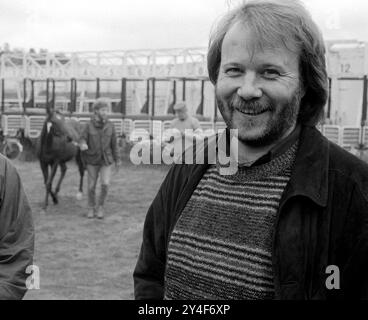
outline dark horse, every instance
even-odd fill
[[[43,205],[43,209],[46,210],[48,203],[48,198],[50,194],[54,204],[58,204],[58,193],[60,190],[61,184],[65,176],[67,169],[66,163],[75,157],[77,163],[80,176],[79,195],[81,197],[83,190],[83,179],[85,168],[79,147],[78,146],[79,136],[81,132],[81,127],[77,121],[71,121],[66,122],[64,116],[59,112],[52,110],[48,110],[48,114],[44,123],[38,143],[37,150],[37,155],[39,159],[41,168],[43,174],[46,191],[45,200]],[[56,174],[58,166],[60,169],[60,177],[58,182],[54,191],[52,189],[53,180]]]

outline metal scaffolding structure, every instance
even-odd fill
[[[191,114],[199,114],[216,119],[219,115],[215,106],[214,87],[208,80],[207,65],[207,48],[183,48],[178,49],[72,52],[43,52],[37,53],[3,52],[0,56],[1,111],[8,114],[14,113],[44,111],[45,107],[51,103],[59,108],[73,112],[88,112],[96,98],[102,96],[111,100],[113,112],[118,111],[127,115],[146,114],[161,116],[172,113],[172,105],[177,100],[186,100]],[[326,41],[326,60],[328,69],[330,97],[326,109],[326,123],[338,125],[356,125],[367,121],[367,102],[368,44],[357,40]]]
[[[38,78],[36,79],[57,78],[109,78],[138,77],[142,78],[159,77],[203,77],[207,76],[206,58],[207,48],[186,48],[182,49],[142,50],[112,51],[76,52],[48,53],[2,53],[0,63],[0,79],[11,79]]]

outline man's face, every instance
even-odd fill
[[[229,30],[224,39],[222,49],[221,63],[216,88],[216,92],[219,108],[228,127],[232,129],[238,129],[238,139],[249,146],[266,146],[274,143],[291,132],[295,126],[299,110],[300,102],[303,94],[300,80],[299,67],[299,54],[290,51],[282,45],[259,49],[252,43],[253,35],[247,27],[238,23]]]
[[[182,121],[186,120],[187,116],[187,110],[185,109],[179,109],[181,110],[176,110],[175,113],[178,119]]]
[[[103,107],[95,111],[98,117],[102,120],[106,120],[107,118],[108,113],[108,109],[107,107]]]

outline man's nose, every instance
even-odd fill
[[[260,98],[262,95],[262,91],[259,86],[255,72],[247,72],[243,77],[241,85],[238,89],[237,94],[242,98],[245,100],[251,100],[256,98]]]

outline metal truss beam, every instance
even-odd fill
[[[47,53],[38,54],[28,53],[23,54],[5,53],[1,54],[1,64],[0,77],[5,79],[10,78],[87,78],[111,78],[134,77],[146,78],[155,77],[207,77],[206,60],[207,48],[185,48],[183,49],[141,50],[111,51]]]

